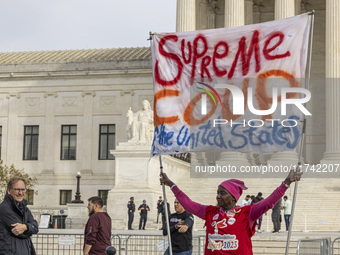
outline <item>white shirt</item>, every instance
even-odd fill
[[[291,201],[290,200],[286,200],[286,202],[285,200],[283,206],[287,208],[284,209],[284,215],[291,215],[292,205]]]
[[[243,199],[241,203],[241,207],[245,206],[246,205],[250,205],[251,203],[251,199],[248,200],[248,201],[244,199]]]

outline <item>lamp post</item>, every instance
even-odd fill
[[[77,177],[76,175],[77,181],[77,188],[75,196],[75,200],[71,201],[71,203],[85,203],[81,200],[80,189],[80,183],[81,173],[79,172],[77,172]]]

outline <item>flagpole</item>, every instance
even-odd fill
[[[163,182],[162,186],[164,201],[165,218],[167,230],[168,237],[169,249],[169,254],[171,255],[173,254],[172,251],[171,237],[170,232],[169,213],[168,215],[168,205],[167,201],[166,194],[165,184]],[[160,166],[160,170],[161,174],[163,174],[163,170],[162,161],[161,155],[159,155]]]
[[[293,222],[295,206],[297,194],[298,187],[298,183],[296,180],[295,184],[294,189],[292,206],[291,215],[289,222],[289,228],[287,238],[286,248],[285,255],[288,255],[291,235]],[[301,169],[301,158],[303,146],[305,135],[306,119],[304,119],[303,122],[303,129],[300,142],[300,149],[298,159],[298,164],[297,168]]]
[[[164,200],[165,220],[166,224],[167,232],[169,247],[169,255],[173,255],[172,248],[171,240],[170,229],[168,205],[167,201],[166,194],[165,184],[163,182],[162,187],[163,194]],[[162,175],[163,171],[162,158],[160,154],[159,156],[160,168],[160,172]],[[152,51],[152,37],[153,33],[151,32],[149,32],[149,36],[148,40],[150,41],[150,48],[151,50]],[[155,83],[154,78],[154,74],[153,76],[153,80]],[[163,224],[162,227],[163,229]],[[151,54],[153,53],[151,52]],[[163,221],[162,223],[164,223]]]
[[[313,36],[314,22],[314,17],[315,11],[313,10],[308,14],[311,15],[310,41],[309,39],[309,54],[308,58],[309,58],[308,64],[307,75],[307,79],[306,86],[308,90],[310,86],[311,67],[312,49]],[[287,238],[286,246],[285,255],[288,255],[291,235],[293,222],[295,207],[297,194],[298,186],[298,182],[296,181],[295,183],[293,197],[291,216],[289,222],[289,228]],[[303,147],[305,137],[306,123],[306,117],[304,116],[302,132],[300,143],[300,146],[298,160],[298,168],[301,169],[301,162]]]

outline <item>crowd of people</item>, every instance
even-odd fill
[[[145,228],[148,216],[148,212],[150,211],[150,207],[146,204],[146,200],[144,198],[143,202],[138,208],[139,214],[140,212],[139,230],[145,230]],[[162,230],[165,220],[166,216],[165,215],[165,206],[164,201],[160,195],[159,198],[157,202],[157,221],[156,219],[157,224],[160,222],[159,217],[161,214],[161,223],[162,227],[158,230]],[[133,230],[132,225],[134,218],[135,208],[134,197],[130,197],[130,202],[129,200],[127,204],[128,212],[128,230]],[[169,216],[170,214],[170,207],[169,203],[167,203],[168,213]]]
[[[192,228],[194,220],[193,214],[206,221],[206,239],[205,254],[224,254],[223,251],[233,252],[227,254],[252,254],[251,238],[255,232],[255,228],[261,229],[262,217],[268,210],[272,208],[273,233],[279,233],[282,219],[280,210],[284,210],[284,218],[287,232],[289,228],[292,204],[284,194],[292,182],[300,180],[302,172],[291,170],[286,179],[265,200],[260,192],[255,196],[246,195],[241,202],[241,206],[237,206],[237,202],[246,188],[243,181],[232,179],[222,182],[217,188],[217,206],[207,206],[194,202],[171,181],[165,173],[161,173],[160,183],[170,187],[176,198],[174,202],[175,213],[171,214],[169,203],[167,207],[169,217],[170,233],[172,240],[173,254],[192,255]],[[20,177],[14,177],[7,183],[7,192],[3,201],[0,205],[0,255],[36,255],[30,236],[39,232],[37,221],[33,217],[31,212],[27,206],[27,202],[24,198],[26,190],[26,180]],[[103,209],[103,200],[98,195],[88,199],[89,218],[85,227],[83,254],[87,255],[104,254],[107,248],[111,246],[111,218]],[[157,202],[157,224],[159,220],[159,215],[162,214],[162,225],[163,235],[167,235],[165,207],[164,201],[161,196]],[[145,199],[138,209],[140,215],[139,230],[145,230],[149,208]],[[127,205],[128,209],[128,229],[131,230],[135,209],[134,197],[131,197]],[[170,254],[167,249],[163,255]],[[217,253],[213,251],[220,251],[223,253]]]
[[[272,215],[273,229],[272,233],[276,233],[288,231],[289,229],[290,218],[291,216],[292,204],[290,200],[289,201],[287,196],[283,196],[283,202],[281,198],[274,206],[272,210]],[[259,202],[263,200],[262,193],[263,192],[259,192],[256,197],[253,195],[246,195],[246,196],[241,202],[241,207]],[[258,220],[257,223],[257,232],[261,233],[261,229],[263,216],[261,215]],[[284,212],[284,218],[286,229],[285,231],[281,231],[281,225],[282,219],[281,210],[285,211]]]
[[[138,208],[139,214],[140,212],[139,230],[145,230],[146,222],[147,222],[148,212],[150,211],[150,207],[146,204],[146,200],[144,198],[143,202]],[[133,230],[132,225],[134,218],[135,208],[134,197],[131,197],[130,200],[127,205],[128,211],[128,230]]]

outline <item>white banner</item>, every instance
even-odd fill
[[[292,18],[238,27],[153,35],[152,52],[154,79],[154,119],[155,131],[151,155],[180,153],[192,151],[238,151],[246,153],[270,153],[294,149],[298,142],[301,131],[303,115],[311,115],[303,105],[310,100],[310,92],[304,88],[304,83],[311,18],[307,13]]]

